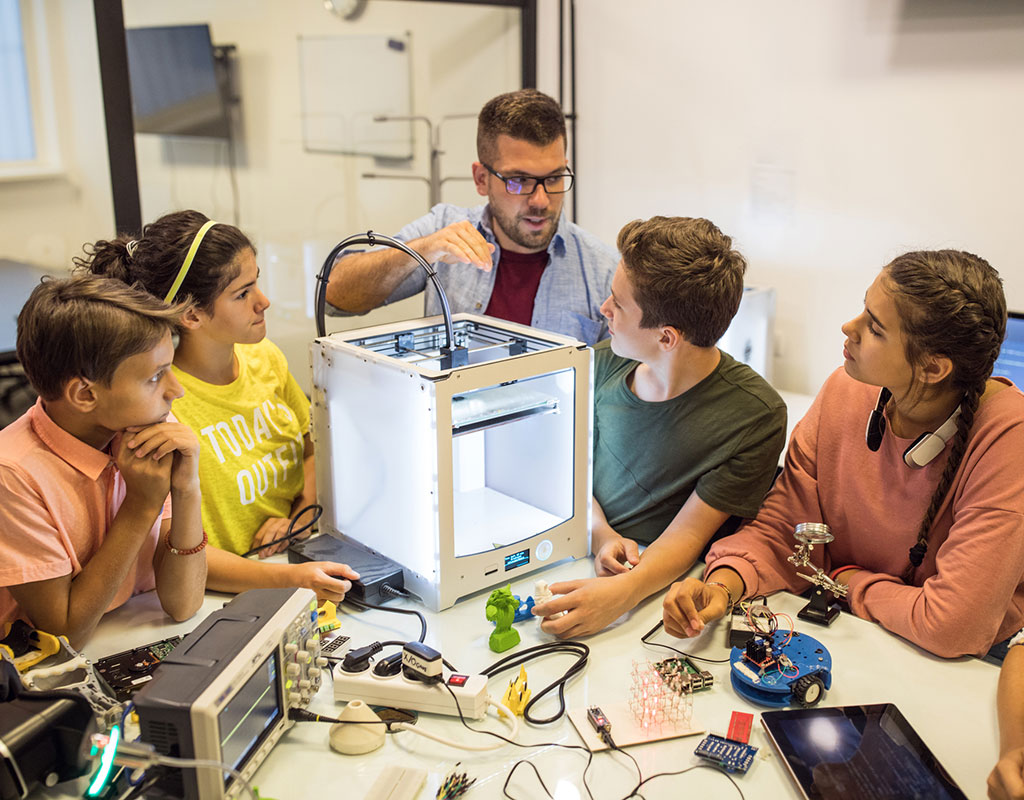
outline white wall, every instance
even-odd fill
[[[958,247],[983,255],[1002,273],[1010,307],[1024,308],[1024,273],[1019,262],[1020,194],[1024,181],[1024,8],[1019,3],[960,0],[790,0],[709,3],[698,0],[635,0],[627,7],[604,0],[577,2],[581,223],[611,242],[624,221],[656,214],[705,215],[730,234],[749,261],[748,283],[778,288],[776,385],[795,391],[813,392],[841,361],[841,323],[859,311],[865,288],[888,259],[910,248]]]
[[[962,247],[986,256],[1003,274],[1011,307],[1024,308],[1024,272],[1016,260],[1019,188],[1024,184],[1024,103],[1024,7],[1012,0],[784,0],[711,4],[694,0],[635,0],[627,9],[609,0],[577,1],[581,223],[611,243],[625,220],[660,213],[708,216],[732,236],[751,262],[747,282],[778,287],[776,384],[795,391],[813,392],[840,360],[841,322],[855,313],[872,275],[894,254],[916,247]],[[350,23],[323,12],[319,3],[283,3],[272,0],[182,0],[178,4],[125,3],[128,25],[210,21],[216,42],[238,44],[244,135],[240,184],[242,224],[260,247],[266,286],[273,300],[270,335],[281,342],[301,377],[312,323],[303,314],[307,262],[318,262],[339,237],[368,228],[391,232],[426,208],[426,192],[420,184],[363,180],[363,171],[381,171],[371,158],[303,153],[298,116],[297,35],[413,32],[415,111],[430,115],[476,110],[489,97],[519,84],[517,13],[462,5],[371,0],[363,17]],[[57,179],[0,183],[0,255],[65,266],[84,242],[111,233],[113,225],[91,3],[80,0],[46,1],[55,61],[55,95],[66,174]],[[174,208],[193,205],[220,219],[231,219],[230,190],[219,146],[139,136],[145,219]],[[448,128],[445,174],[466,174],[474,153],[472,121]],[[556,95],[554,0],[543,0],[541,85]],[[420,313],[416,300],[344,324],[364,324]],[[418,135],[415,161],[395,172],[426,174],[426,142]],[[477,199],[469,185],[448,184],[445,198],[470,204]]]

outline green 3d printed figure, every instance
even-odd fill
[[[489,648],[495,652],[504,652],[520,643],[520,634],[512,626],[518,603],[513,595],[510,585],[493,591],[489,597],[486,608],[486,619],[495,623],[495,628],[489,638]]]

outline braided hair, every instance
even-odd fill
[[[900,256],[885,268],[886,280],[901,318],[907,359],[915,374],[928,356],[947,357],[953,365],[947,384],[962,396],[956,432],[949,446],[947,462],[918,530],[917,540],[909,553],[909,563],[902,576],[906,584],[911,582],[927,551],[929,531],[950,489],[965,452],[977,410],[1004,338],[1007,313],[1001,278],[984,259],[970,253],[953,250],[911,252]]]
[[[201,213],[192,209],[167,214],[145,226],[137,239],[123,234],[111,241],[101,240],[83,247],[87,257],[77,257],[72,260],[79,270],[118,279],[130,285],[137,285],[163,300],[173,283],[197,232],[209,219]],[[192,266],[178,292],[178,298],[188,300],[209,314],[216,299],[239,274],[240,269],[234,259],[245,249],[255,250],[250,240],[237,227],[219,222],[206,233],[195,255]]]

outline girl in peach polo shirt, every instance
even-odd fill
[[[815,564],[848,586],[849,609],[939,656],[983,655],[1024,625],[1024,471],[1020,467],[1024,443],[1024,394],[1008,380],[990,376],[1004,337],[1007,313],[1001,281],[993,268],[981,258],[958,250],[905,253],[886,266],[866,292],[863,312],[845,325],[844,366],[830,377],[791,437],[783,473],[752,522],[711,547],[704,581],[692,578],[673,585],[664,603],[665,630],[677,636],[694,636],[741,598],[785,590],[800,593],[809,586],[786,559],[795,550],[794,526],[803,522],[827,522],[836,540],[813,551]],[[950,422],[951,431],[927,459],[912,448],[919,439]]]

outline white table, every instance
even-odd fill
[[[997,756],[995,693],[998,669],[975,659],[942,660],[931,655],[874,625],[845,613],[829,628],[803,624],[796,626],[823,642],[833,657],[833,684],[821,705],[845,705],[894,701],[969,797],[984,798],[986,778]],[[547,746],[525,749],[509,746],[484,754],[462,752],[405,732],[389,736],[381,749],[365,756],[343,756],[329,749],[327,724],[299,723],[287,733],[257,773],[255,782],[263,797],[289,800],[341,789],[343,797],[361,800],[385,765],[417,766],[428,771],[427,785],[418,796],[429,799],[456,762],[477,781],[466,797],[496,798],[512,764],[526,757],[534,763],[557,800],[586,797],[581,781],[585,755]],[[568,707],[606,706],[629,699],[632,661],[668,657],[668,651],[643,647],[638,639],[661,618],[660,594],[600,634],[585,640],[592,650],[589,666],[566,689]],[[751,743],[760,749],[752,770],[737,779],[747,798],[795,798],[799,796],[761,728],[756,707],[743,700],[730,688],[727,664],[711,664],[716,686],[694,696],[694,720],[710,732],[725,734],[733,709],[756,714]],[[485,592],[438,614],[425,611],[429,626],[427,640],[461,671],[477,672],[500,658],[486,647],[491,625],[484,619]],[[196,623],[168,624],[153,593],[137,597],[105,617],[84,652],[93,659],[193,629]],[[416,638],[420,626],[414,617],[374,611],[357,612],[342,610],[342,630],[357,647],[375,640]],[[685,775],[658,779],[643,788],[645,798],[739,797],[726,778],[711,770],[699,769]],[[621,754],[598,753],[589,769],[588,782],[597,800],[623,798],[637,782],[635,766]],[[692,751],[702,737],[697,736],[629,748],[647,777],[657,772],[678,770],[699,762]],[[695,640],[675,641],[660,632],[655,639],[710,658],[727,658],[725,626],[716,624]],[[581,743],[567,718],[540,728],[522,725],[520,743]],[[592,575],[590,559],[554,567],[513,584],[513,591],[526,597],[538,575],[549,581]],[[457,718],[421,714],[419,725],[458,741],[479,741],[484,738],[463,728]],[[537,692],[573,661],[568,655],[542,659],[528,666],[530,687]],[[530,768],[520,768],[508,790],[516,799],[545,797]],[[517,625],[523,640],[518,649],[552,639],[531,622]],[[772,597],[769,607],[795,616],[805,601],[789,594]],[[329,680],[311,706],[316,712],[337,715]],[[499,699],[513,673],[508,671],[490,681],[491,694]],[[220,606],[228,597],[210,594],[200,613],[206,614]],[[473,724],[504,733],[504,727],[492,718]],[[535,715],[546,716],[554,711],[554,700],[536,706]],[[72,796],[56,790],[51,796]]]

